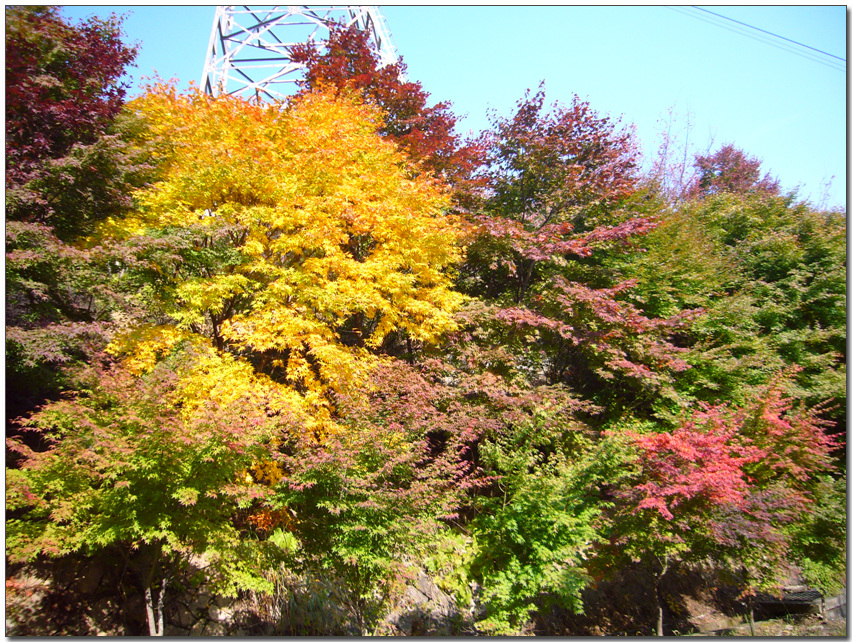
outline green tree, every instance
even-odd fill
[[[468,437],[434,406],[432,386],[413,368],[401,362],[388,361],[378,368],[368,391],[337,400],[346,427],[337,434],[328,436],[321,444],[304,434],[283,442],[282,453],[277,458],[281,471],[281,481],[275,488],[274,503],[293,514],[291,529],[299,544],[293,564],[307,574],[331,579],[343,590],[337,591],[361,635],[375,633],[378,622],[400,595],[406,579],[412,578],[459,509],[470,466],[463,458]],[[416,411],[432,415],[431,422],[405,408],[407,395],[420,397],[409,402]],[[444,444],[435,444],[441,430]]]
[[[471,564],[472,573],[482,587],[481,601],[486,616],[476,623],[477,629],[488,634],[517,635],[525,630],[533,614],[543,606],[558,603],[577,613],[583,613],[582,593],[589,579],[583,564],[601,541],[598,521],[605,503],[601,501],[597,488],[601,481],[612,474],[612,454],[600,449],[578,434],[549,430],[547,413],[539,413],[538,417],[482,440],[478,449],[482,474],[495,481],[478,490],[472,502],[476,515],[470,526],[475,542],[475,556]]]
[[[136,579],[136,588],[145,600],[150,635],[163,635],[163,613],[168,582],[185,566],[204,557],[204,572],[216,592],[233,595],[238,588],[269,589],[262,572],[275,561],[278,548],[235,526],[237,514],[262,500],[268,491],[247,477],[248,468],[268,459],[272,436],[280,433],[282,419],[268,417],[264,396],[256,391],[228,404],[209,401],[204,408],[188,416],[175,393],[180,371],[188,366],[185,357],[161,364],[144,378],[136,377],[121,367],[99,364],[80,372],[78,385],[87,391],[47,404],[23,424],[26,431],[36,433],[48,447],[37,452],[13,437],[6,444],[23,458],[19,469],[7,471],[7,554],[13,563],[80,553],[90,557],[109,550],[119,552]]]
[[[693,366],[676,380],[679,390],[691,398],[713,403],[723,400],[743,404],[755,387],[765,384],[783,367],[800,366],[790,391],[813,407],[832,398],[837,406],[831,417],[841,427],[845,421],[845,282],[846,262],[844,217],[836,212],[819,212],[791,198],[758,193],[726,193],[684,203],[678,210],[662,217],[661,225],[642,240],[647,252],[614,257],[610,265],[617,274],[638,280],[630,299],[648,315],[665,315],[699,307],[705,311],[688,330],[681,333],[681,344],[691,349],[683,358]]]

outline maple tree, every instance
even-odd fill
[[[780,190],[779,182],[767,173],[760,177],[760,161],[748,155],[731,144],[726,144],[713,154],[697,155],[694,162],[697,172],[693,185],[688,190],[692,196],[726,192],[761,192],[773,195],[779,194]]]
[[[258,106],[228,96],[214,100],[197,92],[182,95],[162,86],[132,103],[148,120],[150,141],[167,141],[161,181],[136,195],[141,205],[137,215],[103,225],[98,240],[159,236],[177,251],[148,255],[156,263],[139,266],[154,277],[149,302],[162,321],[152,328],[138,327],[113,344],[143,368],[152,354],[165,353],[185,337],[206,337],[223,358],[252,366],[245,372],[282,387],[282,394],[314,416],[318,431],[333,424],[333,405],[328,392],[341,391],[364,375],[372,358],[387,342],[430,343],[455,326],[451,314],[463,298],[451,290],[447,273],[460,258],[457,219],[444,213],[448,200],[441,187],[427,176],[407,177],[400,153],[375,133],[382,120],[378,110],[348,97],[320,91],[303,95],[288,106]]]
[[[832,470],[831,453],[838,441],[825,433],[825,424],[815,412],[796,406],[782,392],[783,376],[770,385],[763,387],[747,406],[738,409],[705,405],[671,433],[642,433],[626,430],[608,434],[615,441],[631,444],[635,450],[634,471],[623,477],[618,486],[614,511],[610,516],[610,553],[643,562],[654,569],[658,612],[657,633],[662,636],[663,612],[660,582],[673,561],[712,559],[716,565],[726,564],[736,572],[746,571],[741,578],[746,593],[777,588],[780,575],[791,563],[790,550],[796,523],[807,522],[806,514],[821,475]]]
[[[136,48],[122,44],[119,18],[89,19],[73,26],[64,20],[56,7],[6,7],[6,245],[7,419],[24,414],[68,384],[63,367],[84,358],[89,344],[105,342],[106,321],[115,303],[115,293],[110,290],[104,261],[74,243],[108,215],[119,218],[132,207],[131,191],[149,180],[154,169],[148,151],[130,143],[136,120],[121,113],[125,88],[120,76],[136,56]]]
[[[492,300],[509,299],[515,303],[527,302],[530,289],[550,273],[547,267],[565,267],[571,260],[590,256],[596,247],[617,244],[634,235],[644,233],[653,227],[653,220],[619,213],[620,202],[636,188],[636,150],[629,132],[619,132],[609,118],[600,116],[576,97],[570,107],[557,104],[547,113],[544,109],[545,90],[541,89],[535,94],[526,96],[519,101],[514,115],[509,118],[492,117],[492,129],[487,135],[487,162],[483,171],[487,179],[489,195],[481,211],[470,218],[477,227],[461,282],[466,291]]]
[[[125,45],[120,38],[120,19],[114,16],[106,20],[91,17],[76,26],[69,25],[61,18],[57,7],[6,7],[6,187],[20,186],[35,178],[46,160],[63,158],[75,144],[90,145],[104,133],[122,108],[126,86],[120,81],[126,66],[134,60],[137,49]]]
[[[239,511],[263,500],[266,488],[252,482],[246,470],[269,458],[270,439],[282,430],[282,417],[270,418],[265,411],[263,394],[255,391],[231,402],[209,399],[204,407],[189,414],[176,394],[175,382],[187,364],[177,360],[159,366],[142,379],[123,368],[95,358],[92,365],[79,373],[78,386],[87,390],[47,404],[23,424],[24,430],[39,435],[48,447],[35,452],[18,437],[7,440],[7,446],[23,458],[19,469],[7,471],[7,553],[13,562],[30,561],[40,557],[58,557],[76,552],[93,557],[106,550],[118,550],[137,580],[136,588],[144,596],[151,635],[163,635],[163,611],[169,580],[197,554],[209,560],[205,573],[213,588],[226,595],[242,588],[266,589],[262,568],[273,563],[278,552],[274,545],[245,537],[233,524]]]
[[[702,539],[707,537],[706,522],[710,510],[717,505],[743,504],[747,489],[742,464],[756,456],[756,451],[731,444],[733,429],[711,423],[709,429],[701,425],[704,416],[698,416],[694,422],[687,422],[672,433],[639,434],[628,430],[612,436],[619,443],[632,444],[638,453],[633,463],[638,469],[633,479],[623,479],[614,511],[610,518],[610,555],[644,563],[654,576],[654,597],[657,609],[657,635],[663,635],[663,597],[660,583],[674,561],[690,556],[701,547]],[[613,566],[620,567],[625,562],[619,561]]]
[[[595,112],[588,103],[575,96],[570,105],[555,104],[546,112],[543,84],[535,94],[529,92],[518,102],[513,116],[503,119],[492,113],[492,128],[488,138],[486,175],[493,194],[489,200],[490,211],[520,224],[528,231],[549,230],[548,226],[569,223],[579,232],[593,229],[597,223],[611,222],[602,216],[638,186],[637,160],[638,150],[629,129],[618,131],[618,122]]]
[[[686,368],[681,348],[669,340],[701,310],[680,310],[669,318],[649,318],[626,299],[636,283],[601,268],[601,255],[630,253],[633,242],[656,227],[654,218],[625,210],[637,186],[636,151],[630,132],[617,131],[616,124],[576,98],[570,106],[556,105],[546,112],[543,89],[520,100],[512,118],[496,119],[490,136],[488,175],[490,193],[482,212],[470,218],[476,228],[458,281],[462,290],[495,306],[479,322],[501,327],[497,340],[527,353],[528,369],[550,384],[566,384],[607,409],[602,423],[618,417],[628,408],[641,405],[645,413],[660,393],[672,397],[672,374]]]
[[[540,410],[522,425],[506,426],[497,434],[479,444],[478,454],[483,473],[495,479],[472,498],[477,515],[470,523],[477,550],[471,565],[472,574],[482,585],[482,602],[486,615],[476,623],[478,631],[494,635],[518,635],[526,629],[533,614],[544,607],[557,603],[576,613],[583,613],[582,595],[589,578],[583,564],[600,538],[597,523],[603,507],[594,488],[613,471],[607,469],[611,459],[573,431],[566,433],[548,426],[550,414]]]

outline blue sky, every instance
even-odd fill
[[[846,207],[847,172],[846,63],[689,7],[635,6],[397,6],[381,7],[386,21],[412,80],[420,81],[435,101],[451,100],[462,133],[479,131],[488,126],[487,111],[508,115],[517,100],[544,80],[548,99],[568,103],[576,93],[596,110],[635,125],[644,155],[650,160],[658,146],[658,136],[669,108],[676,114],[681,138],[688,113],[692,124],[689,141],[698,152],[731,142],[759,159],[787,190],[800,186],[800,195],[819,205],[824,200],[824,182],[834,177],[825,205]],[[92,14],[129,13],[124,26],[128,40],[142,47],[132,73],[134,94],[142,75],[177,79],[179,88],[200,80],[214,14],[213,6],[116,6],[76,6],[63,8],[64,15],[75,20]],[[707,6],[703,8],[845,59],[847,7],[837,6]]]

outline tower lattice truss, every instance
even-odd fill
[[[348,26],[353,25],[366,32],[382,66],[397,62],[398,58],[386,22],[376,6],[339,6],[317,7],[300,6],[274,7],[217,6],[201,86],[210,95],[233,94],[260,100],[280,100],[294,93],[296,81],[302,78],[303,65],[290,60],[290,48],[297,43],[314,42],[323,50],[332,22]]]

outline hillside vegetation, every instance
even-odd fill
[[[688,583],[731,591],[749,609],[757,592],[777,592],[792,577],[827,594],[842,590],[846,571],[846,219],[843,211],[821,211],[781,188],[749,155],[731,143],[677,168],[666,146],[646,172],[633,131],[580,99],[550,104],[541,85],[473,140],[458,137],[450,103],[431,105],[420,83],[402,80],[403,63],[380,69],[361,32],[335,28],[326,54],[302,45],[294,54],[308,69],[298,94],[283,104],[262,104],[156,83],[130,102],[119,80],[137,52],[121,42],[119,19],[68,24],[53,7],[6,8],[6,325],[7,437],[6,501],[7,634],[167,634],[205,594],[220,615],[237,599],[269,633],[388,633],[413,598],[444,602],[451,631],[487,634],[620,632],[587,607],[603,594],[616,601],[644,583],[647,612],[635,618],[635,632],[670,631]],[[107,599],[99,617],[77,592]],[[38,604],[23,597],[49,591]]]

